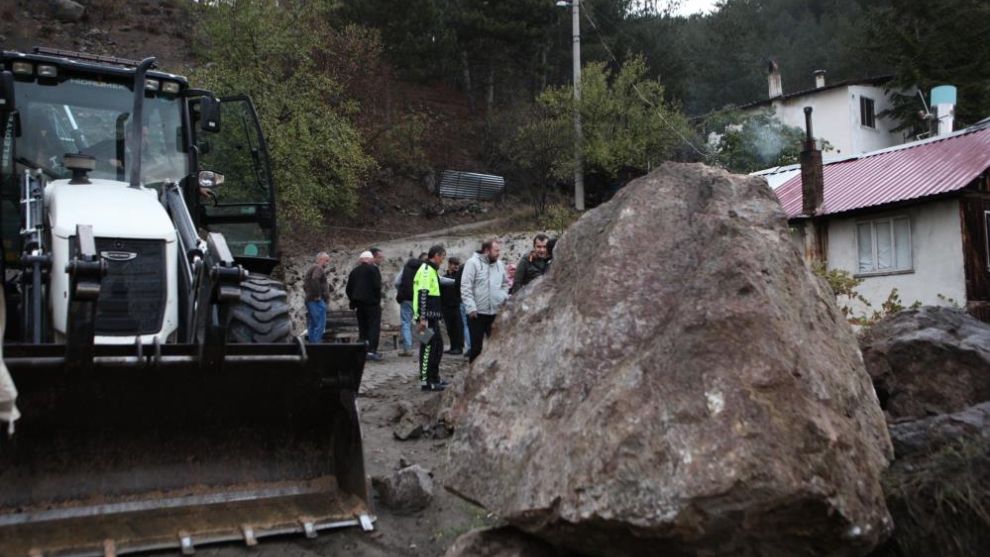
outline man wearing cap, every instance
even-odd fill
[[[363,251],[359,257],[359,263],[349,274],[346,286],[346,294],[349,300],[350,308],[356,311],[359,329],[359,339],[367,343],[367,359],[379,362],[382,358],[378,351],[381,317],[381,276],[379,268],[375,263],[375,255],[370,251]]]

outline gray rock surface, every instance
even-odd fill
[[[410,513],[418,511],[429,505],[433,497],[433,481],[430,471],[419,465],[413,465],[401,469],[389,476],[372,478],[372,483],[379,495],[383,504],[397,513]]]
[[[852,332],[824,284],[808,270],[791,240],[783,211],[762,179],[733,175],[698,164],[668,164],[627,186],[610,202],[587,213],[565,233],[555,248],[554,265],[546,277],[514,298],[495,323],[495,333],[458,387],[449,413],[456,429],[448,451],[449,479],[444,486],[486,507],[512,524],[560,546],[591,555],[864,555],[889,533],[891,525],[878,480],[892,453],[883,417]]]
[[[928,306],[917,309],[903,311],[870,327],[859,339],[867,369],[873,380],[883,408],[892,419],[913,418],[955,412],[990,399],[990,326],[970,316],[961,309]]]
[[[445,552],[444,557],[556,557],[567,555],[544,541],[509,526],[493,528],[477,529],[460,536]]]
[[[990,402],[986,402],[952,414],[946,414],[889,425],[890,436],[898,459],[917,453],[931,452],[952,444],[980,438],[990,442]]]
[[[71,0],[53,0],[52,4],[55,16],[58,20],[66,22],[75,22],[81,20],[85,12],[85,6]]]

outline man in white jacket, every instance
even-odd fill
[[[498,310],[508,297],[509,283],[504,264],[499,260],[500,246],[498,239],[489,239],[482,243],[481,250],[475,253],[465,264],[461,280],[461,296],[467,315],[470,340],[470,361],[474,360],[482,351],[484,338],[489,335]]]

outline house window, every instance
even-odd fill
[[[875,103],[873,99],[864,96],[860,96],[860,101],[861,123],[862,126],[875,129],[876,127]]]
[[[910,222],[908,217],[895,217],[857,223],[856,238],[858,257],[857,273],[881,273],[903,271],[908,271],[912,269],[912,255]]]

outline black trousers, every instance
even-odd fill
[[[356,309],[359,331],[359,340],[368,342],[368,352],[377,354],[379,345],[381,318],[381,307],[378,305],[358,305]]]
[[[457,306],[443,306],[443,316],[447,331],[451,350],[462,350],[464,345],[463,326],[461,319],[459,305]]]
[[[434,333],[429,343],[420,345],[419,364],[419,373],[420,381],[426,383],[439,383],[440,379],[439,372],[439,367],[443,352],[443,342],[440,329],[439,320],[435,319],[428,319],[428,326]]]
[[[471,347],[470,358],[472,362],[482,353],[484,337],[490,336],[493,323],[495,319],[496,315],[487,315],[478,313],[474,318],[468,317],[468,326],[469,330]]]

